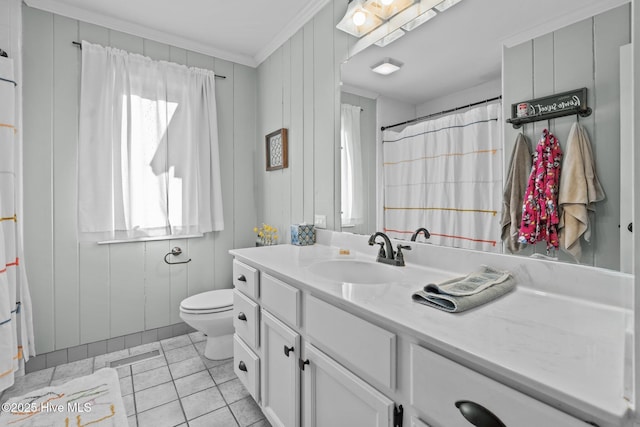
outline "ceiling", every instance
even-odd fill
[[[384,48],[371,46],[350,59],[342,68],[342,80],[344,84],[361,88],[368,93],[384,95],[416,104],[500,78],[502,44],[513,45],[559,28],[629,1],[625,0],[465,0]],[[98,25],[246,65],[255,67],[279,47],[330,1],[340,0],[66,0],[24,0],[29,6]],[[400,72],[384,77],[372,73],[369,67],[386,56],[405,63]]]
[[[503,43],[509,47],[576,22],[627,2],[623,0],[495,0],[486,1],[464,0],[396,41],[383,48],[373,45],[356,55],[342,66],[342,81],[345,87],[360,89],[360,93],[372,97],[383,95],[415,105],[501,78],[501,60]],[[386,57],[390,57],[405,64],[398,72],[387,76],[381,76],[371,72],[370,67]]]
[[[297,31],[316,13],[327,4],[329,0],[139,0],[24,0],[29,6],[117,30],[250,66],[257,66]]]

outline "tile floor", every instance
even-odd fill
[[[128,417],[130,427],[187,427],[270,427],[261,410],[234,374],[232,359],[220,361],[211,361],[203,356],[205,337],[200,331],[184,335],[38,371],[17,378],[15,384],[0,396],[0,402],[42,387],[63,383],[71,379],[90,374],[95,370],[105,367],[112,361],[154,350],[160,350],[160,356],[117,368],[119,374],[121,390]]]

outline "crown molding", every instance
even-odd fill
[[[259,65],[281,46],[299,30],[311,19],[326,5],[332,0],[318,0],[310,2],[308,6],[303,9],[264,47],[255,55],[253,59],[256,64],[256,66]]]
[[[30,7],[64,16],[81,21],[101,26],[155,41],[222,59],[255,68],[258,64],[251,56],[239,54],[221,49],[190,39],[170,34],[128,21],[115,18],[89,11],[54,0],[23,0]]]
[[[605,12],[631,2],[631,0],[600,0],[590,5],[586,6],[564,15],[552,18],[540,25],[535,26],[513,35],[503,40],[502,43],[504,47],[509,48],[544,35]]]

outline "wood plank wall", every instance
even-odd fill
[[[340,225],[339,150],[339,69],[347,54],[347,35],[335,29],[335,24],[346,10],[346,2],[334,0],[317,13],[311,20],[258,67],[258,130],[257,161],[258,185],[257,196],[261,209],[258,216],[259,222],[264,222],[280,228],[280,242],[290,242],[289,224],[304,222],[313,223],[315,214],[325,215],[328,229],[336,229]],[[288,128],[289,167],[281,170],[265,172],[265,135],[280,128]]]
[[[504,50],[503,75],[503,97],[504,117],[510,117],[511,104],[533,98],[583,87],[588,88],[588,104],[594,111],[590,117],[580,119],[590,137],[598,175],[607,196],[605,201],[597,203],[591,245],[582,243],[583,253],[581,263],[618,270],[620,261],[620,239],[619,235],[620,201],[621,194],[619,168],[620,149],[619,72],[619,47],[631,42],[630,4],[625,5],[514,47]],[[576,121],[575,115],[550,121],[550,127],[564,149],[571,125]],[[548,126],[547,120],[524,126],[523,131],[534,147],[543,129]],[[505,171],[518,131],[507,124],[505,128]],[[523,254],[546,253],[545,244],[539,244],[534,248],[528,248]],[[560,251],[560,259],[571,262],[570,257]]]
[[[256,204],[254,192],[257,74],[255,69],[24,6],[24,61],[25,255],[34,306],[34,320],[37,352],[42,353],[179,323],[179,303],[185,297],[207,290],[231,287],[231,257],[227,254],[230,248],[250,246],[254,241],[252,229],[256,222]],[[206,234],[203,238],[104,245],[87,242],[77,243],[77,192],[76,171],[81,51],[71,42],[83,40],[111,46],[154,58],[212,70],[228,78],[216,80],[225,231]],[[165,264],[162,257],[175,246],[180,246],[191,263],[175,266]]]

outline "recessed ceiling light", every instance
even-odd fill
[[[371,65],[371,70],[376,73],[383,75],[388,75],[399,70],[402,67],[403,63],[397,61],[390,58],[386,58],[382,61],[372,66]]]

